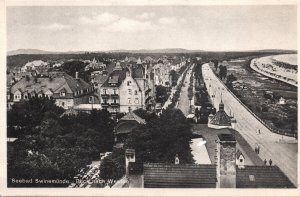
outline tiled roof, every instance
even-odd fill
[[[144,76],[144,67],[141,65],[136,65],[132,67],[132,77],[135,78],[143,78]]]
[[[145,120],[140,117],[133,112],[132,111],[128,113],[119,120],[121,121],[128,120],[132,121],[132,120],[136,121],[140,124],[144,124],[146,123]]]
[[[31,76],[29,81],[25,78],[22,79],[14,85],[11,89],[11,93],[14,93],[17,89],[21,90],[21,92],[26,92],[24,91],[32,92],[33,90],[36,92],[41,92],[41,91],[45,92],[50,89],[55,92],[57,90],[62,87],[67,87],[69,88],[65,88],[67,92],[65,93],[73,93],[78,90],[86,89],[90,87],[90,85],[86,82],[81,79],[76,79],[64,73],[63,75],[59,75],[50,79],[51,78],[36,78],[36,82]]]
[[[109,75],[107,80],[103,83],[102,87],[110,87],[109,83],[117,83],[117,86],[114,87],[116,87],[120,86],[123,80],[125,79],[126,75],[126,70],[128,69],[125,69],[121,70],[115,70]],[[109,78],[110,77],[112,78]]]
[[[117,84],[119,80],[119,75],[114,75],[110,77],[109,76],[108,83],[113,83]]]
[[[122,121],[124,122],[119,122],[117,126],[115,128],[115,134],[124,134],[129,133],[140,124],[136,123],[138,122],[128,121]]]
[[[203,165],[191,164],[177,164],[179,165],[171,164],[166,164],[153,163],[149,164],[144,164],[144,187],[147,188],[215,188],[217,180],[216,173],[216,165],[207,165],[201,164]]]
[[[109,76],[105,75],[99,74],[101,75],[97,75],[94,77],[94,81],[100,84],[102,84],[109,78],[107,77]]]
[[[148,56],[144,58],[144,61],[149,62],[155,61],[154,60],[152,57]]]
[[[280,169],[276,166],[245,166],[245,168],[240,168],[242,169],[237,168],[237,178],[236,182],[237,184],[236,188],[293,188],[295,187],[292,183]]]
[[[222,103],[220,103],[219,107],[219,111],[213,116],[210,122],[210,124],[221,126],[231,126],[231,119],[226,113],[224,110],[224,104]]]

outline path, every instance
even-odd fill
[[[203,64],[202,69],[203,77],[210,96],[215,95],[213,101],[214,107],[218,106],[221,100],[221,96],[222,94],[222,99],[225,105],[225,110],[228,114],[233,113],[237,121],[236,128],[235,128],[251,146],[253,150],[256,144],[260,144],[260,156],[262,160],[267,159],[267,160],[272,159],[273,163],[279,167],[290,179],[297,186],[297,143],[285,143],[283,142],[279,143],[279,138],[286,139],[292,139],[291,138],[273,133],[260,122],[243,106],[236,99],[226,88],[215,75],[208,64]],[[260,128],[261,133],[259,136],[255,131]]]

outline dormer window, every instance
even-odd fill
[[[131,81],[128,81],[127,84],[127,86],[130,86],[131,85]]]
[[[66,93],[64,90],[60,92],[60,96],[63,97],[67,94]]]

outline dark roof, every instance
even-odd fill
[[[233,140],[235,142],[236,141],[234,135],[230,134],[219,134],[218,137],[220,141],[232,142]]]
[[[137,127],[139,124],[137,122],[131,121],[125,121],[127,122],[122,121],[124,122],[119,122],[115,129],[115,134],[126,134],[131,133],[133,129]]]
[[[221,102],[219,106],[219,110],[212,118],[210,122],[210,124],[221,126],[231,126],[231,119],[226,113],[224,110],[224,104]]]
[[[144,164],[144,187],[147,188],[215,188],[217,180],[216,175],[216,165],[207,165],[185,164],[177,164],[179,165],[172,164],[168,164],[153,163],[149,164]]]
[[[119,120],[122,121],[126,121],[124,120],[134,121],[138,122],[140,124],[144,124],[146,123],[145,120],[140,117],[133,112],[131,111],[129,112]]]
[[[122,69],[124,70],[115,70],[111,73],[103,84],[102,87],[110,87],[110,83],[115,83],[118,84],[114,87],[116,87],[120,86],[122,82],[125,78],[126,77],[126,73],[127,69]]]
[[[276,166],[245,166],[245,168],[240,168],[242,169],[237,168],[237,174],[236,187],[239,188],[293,188],[295,187],[292,183],[280,169]]]
[[[132,77],[135,78],[143,78],[144,76],[144,67],[141,65],[136,65],[132,67]]]
[[[107,75],[99,74],[100,75],[96,75],[94,78],[94,81],[100,84],[103,84],[108,78],[108,76]]]

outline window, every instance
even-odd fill
[[[131,107],[128,107],[128,111],[131,112]]]
[[[108,90],[104,89],[103,88],[103,93],[106,94],[106,91]]]
[[[65,91],[61,91],[60,94],[60,96],[64,97],[65,95]]]
[[[137,90],[135,90],[135,95],[137,95]]]
[[[61,104],[64,108],[65,103],[63,102]]]
[[[131,95],[132,95],[132,90],[130,89],[128,89],[128,94]]]
[[[131,98],[128,98],[128,104],[131,104]]]
[[[118,94],[117,93],[116,89],[112,90],[114,91],[114,94]]]
[[[28,96],[26,95],[24,95],[24,99],[28,99]]]
[[[135,104],[139,104],[139,99],[137,98],[135,98]]]
[[[243,159],[240,159],[240,162],[243,162]]]
[[[95,97],[91,96],[89,98],[89,103],[94,103],[94,98]]]
[[[251,181],[255,181],[255,179],[254,175],[249,175],[249,180]]]
[[[127,86],[130,86],[131,85],[131,81],[127,81]]]

